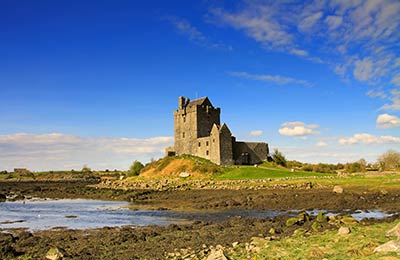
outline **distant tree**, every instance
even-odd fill
[[[90,173],[91,171],[91,169],[86,165],[84,165],[81,171],[81,172],[86,173]]]
[[[274,149],[274,152],[272,156],[275,163],[282,166],[286,167],[287,165],[287,161],[284,155],[276,149]]]
[[[129,172],[129,174],[134,176],[139,175],[140,171],[144,168],[144,166],[140,161],[136,160],[135,160],[133,164],[131,166]]]
[[[391,170],[400,169],[400,153],[394,150],[389,150],[379,157],[378,162],[381,170]]]
[[[344,167],[344,170],[349,173],[364,172],[366,171],[366,163],[364,159],[362,159],[356,162],[350,163],[346,163]]]
[[[357,161],[360,165],[360,170],[361,172],[365,172],[367,167],[367,163],[365,159],[363,158]]]

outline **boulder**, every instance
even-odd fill
[[[228,260],[228,259],[224,253],[222,249],[211,249],[211,251],[207,258],[205,259],[208,260]]]
[[[400,240],[400,223],[397,224],[397,225],[386,233],[386,236],[392,237],[390,236],[397,237],[398,240]]]
[[[185,178],[190,176],[190,173],[186,172],[181,172],[179,175],[179,177]]]
[[[342,194],[344,190],[343,189],[341,186],[336,185],[335,187],[334,185],[333,192],[338,194]]]
[[[0,202],[5,202],[7,198],[5,194],[0,194]]]
[[[400,240],[393,240],[395,241],[390,241],[374,249],[374,252],[395,252],[400,253]]]
[[[340,227],[338,231],[338,235],[346,235],[350,233],[350,228],[346,227]]]
[[[62,252],[56,247],[52,247],[54,248],[49,249],[45,257],[46,259],[51,260],[59,260],[63,258],[64,256]]]

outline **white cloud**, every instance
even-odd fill
[[[204,47],[216,49],[226,50],[231,51],[232,47],[224,44],[222,43],[218,43],[211,40],[207,37],[187,20],[173,16],[170,16],[165,18],[165,20],[169,21],[175,28],[177,31],[179,33],[186,36],[192,41]]]
[[[254,80],[270,82],[274,82],[274,83],[282,85],[291,84],[297,84],[309,87],[313,86],[311,85],[313,84],[307,81],[278,75],[269,75],[265,74],[265,75],[252,74],[245,72],[230,72],[229,74],[236,77],[244,78]]]
[[[315,145],[318,147],[324,147],[328,145],[326,142],[320,141]]]
[[[366,145],[371,144],[391,144],[400,143],[400,139],[399,137],[387,136],[376,136],[366,133],[362,133],[358,134],[354,134],[353,137],[343,138],[338,139],[339,144],[343,145],[364,144]]]
[[[295,121],[297,122],[286,122],[282,124],[280,130],[279,128],[279,133],[282,135],[286,136],[305,137],[309,135],[314,135],[320,133],[315,129],[319,128],[319,126],[314,124],[310,124],[308,125],[302,122],[301,122]]]
[[[152,157],[159,157],[163,155],[166,147],[173,144],[173,137],[157,137],[145,139],[127,138],[87,138],[57,133],[47,134],[37,134],[15,133],[17,134],[0,135],[0,167],[11,170],[15,167],[26,167],[32,170],[68,169],[72,168],[79,169],[86,164],[95,169],[113,168],[127,169],[130,163],[136,159],[143,160],[148,160]]]
[[[221,23],[229,25],[239,30],[243,30],[250,37],[261,43],[266,47],[278,47],[289,44],[293,41],[293,37],[290,33],[285,31],[285,26],[278,21],[275,17],[276,13],[275,10],[266,6],[257,6],[254,8],[250,7],[249,9],[245,9],[237,13],[226,12],[221,9],[213,9],[211,12]]]
[[[313,15],[307,17],[301,21],[299,25],[299,29],[302,31],[308,32],[312,30],[314,26],[316,26],[317,23],[323,15],[323,12],[318,12],[314,14],[311,14]]]
[[[396,73],[398,74],[395,74],[393,78],[391,79],[391,83],[395,85],[400,87],[400,73]]]
[[[343,18],[341,16],[337,16],[333,15],[332,17],[331,15],[326,17],[325,22],[329,27],[329,30],[333,30],[337,28],[342,24]]]
[[[369,90],[366,94],[367,96],[375,98],[381,98],[383,99],[387,97],[387,96],[383,91],[377,90]]]
[[[251,137],[252,136],[257,137],[257,136],[261,136],[263,133],[263,131],[261,130],[255,130],[253,131],[252,131],[249,133]]]
[[[386,114],[383,114],[379,115],[376,121],[377,125],[377,128],[390,128],[399,127],[400,125],[400,118],[397,117],[392,115]]]
[[[291,52],[290,53],[294,54],[298,56],[308,56],[308,52],[304,50],[298,49],[293,49],[289,51]]]
[[[355,68],[353,72],[354,77],[359,80],[361,81],[365,81],[371,78],[372,76],[372,66],[373,64],[371,59],[369,58],[364,58],[363,60],[359,60],[355,61]]]
[[[383,105],[380,109],[381,110],[400,110],[400,90],[395,89],[390,92],[391,94],[391,96],[387,99],[389,99],[391,103],[387,103]]]

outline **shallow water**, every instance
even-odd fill
[[[127,225],[140,226],[156,225],[165,226],[171,224],[182,224],[197,220],[206,221],[222,221],[234,217],[272,218],[284,214],[296,214],[297,210],[291,211],[282,211],[270,210],[266,211],[248,210],[233,210],[203,211],[187,212],[159,210],[129,210],[129,202],[121,202],[94,200],[79,199],[69,200],[71,199],[51,200],[36,199],[21,201],[0,203],[0,228],[26,228],[33,231],[49,229],[57,227],[64,227],[72,229],[82,229],[119,226]],[[358,211],[350,214],[358,220],[365,218],[383,218],[391,215],[381,211]],[[312,215],[316,215],[320,210],[307,211]],[[338,214],[330,212],[331,216]]]

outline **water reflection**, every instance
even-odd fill
[[[65,199],[59,200],[31,200],[0,203],[0,228],[27,228],[30,230],[40,230],[49,229],[57,227],[64,227],[72,229],[81,229],[130,225],[137,226],[158,225],[163,226],[171,224],[183,224],[198,220],[205,221],[222,221],[234,217],[272,218],[284,214],[294,215],[298,213],[298,210],[288,211],[266,210],[268,211],[246,210],[230,210],[183,212],[179,211],[157,210],[129,210],[129,202],[120,202],[93,200],[77,199],[72,200]],[[358,211],[349,213],[358,220],[366,218],[382,218],[392,215],[381,211]],[[306,211],[312,215],[317,215],[321,210]],[[328,215],[338,215],[333,212],[329,212]]]

